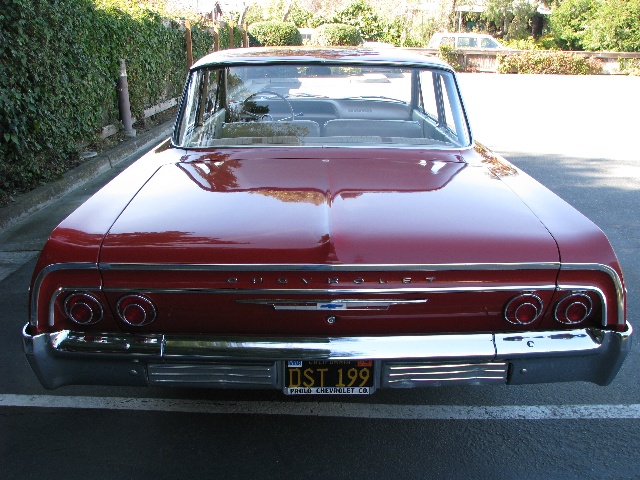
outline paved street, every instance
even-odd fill
[[[114,170],[26,221],[0,233],[0,259],[5,259],[0,274],[0,360],[4,368],[0,381],[0,479],[197,478],[413,478],[534,478],[638,478],[640,470],[640,402],[638,340],[613,385],[602,387],[584,383],[506,387],[452,387],[433,390],[381,391],[368,398],[286,398],[278,392],[253,392],[70,386],[47,392],[40,386],[23,355],[19,333],[27,317],[26,293],[37,251],[53,226],[114,174]],[[479,74],[462,74],[459,79],[476,138],[516,164],[591,218],[606,232],[618,253],[627,280],[629,317],[634,325],[640,311],[640,218],[640,162],[635,145],[640,107],[640,77],[556,77]]]

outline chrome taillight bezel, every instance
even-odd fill
[[[143,295],[137,294],[124,295],[119,299],[116,305],[116,311],[118,316],[122,321],[131,326],[139,327],[151,324],[157,319],[157,309],[154,303],[150,299]],[[143,312],[142,321],[136,322],[131,321],[131,318],[127,316],[127,309],[135,308]]]
[[[589,318],[593,310],[593,301],[587,293],[583,292],[571,292],[563,297],[555,306],[554,311],[554,319],[560,323],[567,325],[577,325]],[[579,305],[583,308],[584,312],[579,320],[570,320],[569,318],[568,309],[575,305]]]
[[[93,295],[85,292],[81,293],[75,292],[66,297],[63,307],[66,317],[78,325],[92,325],[97,323],[103,319],[104,315],[104,309],[100,301]],[[74,308],[79,306],[86,306],[91,312],[91,317],[86,321],[79,320],[73,313]]]
[[[503,312],[503,318],[508,322],[514,325],[530,325],[540,318],[544,309],[544,304],[541,298],[537,295],[533,293],[523,293],[510,299],[505,306]],[[530,320],[524,321],[518,319],[518,312],[524,308],[528,308],[530,307],[534,309],[535,313]]]

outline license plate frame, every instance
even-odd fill
[[[287,395],[369,395],[375,391],[376,363],[372,360],[289,360],[284,362],[284,379],[283,392]]]

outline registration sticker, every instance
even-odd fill
[[[355,360],[351,361],[335,360],[319,360],[315,361],[286,361],[284,393],[288,395],[367,395],[373,393],[374,388],[374,362],[370,360]]]

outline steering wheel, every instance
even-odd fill
[[[250,116],[259,121],[272,121],[273,117],[268,113],[260,115],[254,113],[247,110],[248,103],[253,97],[264,94],[268,94],[273,95],[284,101],[288,108],[291,116],[277,120],[279,121],[283,121],[291,119],[293,122],[295,119],[295,114],[292,106],[290,102],[283,95],[271,90],[261,90],[250,95],[243,101],[241,107],[240,111]]]

